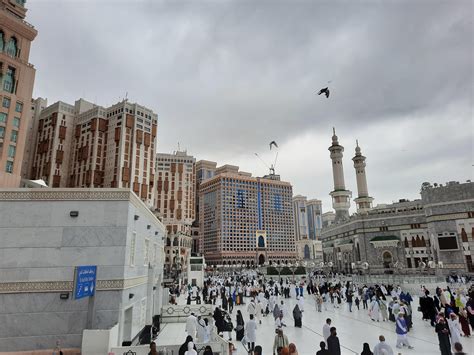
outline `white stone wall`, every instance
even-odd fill
[[[119,322],[119,340],[124,339],[123,333],[124,309],[133,307],[133,317],[131,333],[128,337],[132,338],[147,324],[151,324],[152,315],[160,310],[162,291],[160,285],[162,280],[164,227],[137,197],[125,189],[17,189],[19,195],[29,190],[33,199],[15,200],[15,193],[4,195],[5,189],[0,191],[0,349],[7,351],[53,348],[56,340],[60,339],[63,347],[81,347],[82,330],[86,327],[89,299],[74,300],[72,292],[75,265],[98,265],[98,280],[95,298],[95,313],[92,324],[93,329],[109,329]],[[135,266],[129,266],[131,238],[136,233]],[[91,198],[80,200],[83,192],[78,192],[74,200],[70,199],[71,191],[95,191],[88,197],[93,197],[97,190],[97,200]],[[145,266],[145,240],[149,240],[148,262]],[[60,300],[60,293],[69,293],[69,300]],[[70,217],[70,211],[79,211],[79,217]]]

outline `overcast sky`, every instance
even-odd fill
[[[112,0],[107,1],[33,0],[27,2],[28,19],[40,32],[32,45],[30,60],[37,69],[34,95],[48,98],[50,104],[58,100],[73,103],[79,96],[103,106],[111,105],[128,94],[129,99],[153,109],[159,116],[158,152],[176,151],[178,143],[196,158],[237,165],[255,175],[264,175],[268,169],[253,155],[257,151],[268,164],[275,158],[267,143],[275,139],[279,145],[279,156],[276,169],[283,179],[293,184],[294,193],[322,199],[324,211],[331,209],[329,193],[333,188],[331,164],[328,150],[334,125],[340,142],[345,148],[344,164],[346,187],[357,195],[355,175],[352,161],[356,137],[366,158],[369,192],[378,204],[405,198],[418,198],[421,183],[425,181],[444,183],[450,180],[464,181],[473,177],[473,9],[470,1],[411,0],[407,1],[168,1]],[[314,92],[327,85],[331,88],[331,97],[316,96]]]

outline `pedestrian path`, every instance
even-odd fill
[[[418,298],[413,302],[413,327],[408,334],[408,338],[414,350],[395,348],[396,340],[395,323],[388,321],[373,322],[369,317],[367,310],[353,306],[353,312],[349,312],[346,304],[342,303],[339,308],[334,308],[329,303],[327,311],[323,308],[322,312],[317,312],[315,302],[312,296],[306,295],[303,316],[303,328],[295,328],[291,314],[297,300],[293,297],[288,299],[279,297],[278,304],[282,299],[285,303],[284,332],[288,338],[289,342],[295,344],[300,355],[314,355],[319,348],[319,343],[323,341],[322,328],[326,318],[332,318],[332,326],[336,326],[340,342],[342,355],[353,355],[362,353],[363,342],[369,343],[371,350],[378,342],[378,336],[384,335],[388,344],[393,348],[395,354],[408,355],[439,355],[438,339],[433,327],[428,322],[421,320],[421,313],[417,312]],[[273,317],[271,313],[266,317],[262,317],[262,324],[257,325],[257,344],[263,346],[263,353],[271,355],[273,350],[273,342],[275,334]],[[184,323],[168,324],[160,335],[158,345],[166,339],[167,344],[181,344],[186,336]],[[246,305],[235,306],[232,315],[232,323],[236,324],[236,311],[241,310],[245,322],[249,319],[247,308],[250,298],[245,298]],[[461,339],[466,354],[474,354],[474,337]],[[241,342],[235,340],[235,331],[231,336],[239,354],[247,354]],[[177,302],[185,304],[185,297],[180,297]]]

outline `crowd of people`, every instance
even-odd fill
[[[188,285],[185,290],[174,290],[175,298],[185,293],[188,304],[202,302],[213,305],[214,310],[212,315],[191,314],[186,321],[186,332],[188,337],[181,347],[179,355],[192,355],[197,354],[194,343],[205,344],[210,343],[212,334],[217,334],[229,340],[229,354],[236,355],[237,351],[233,341],[241,342],[248,353],[255,355],[262,354],[262,345],[258,344],[257,332],[263,317],[273,317],[275,332],[272,349],[266,349],[265,354],[272,353],[276,355],[293,355],[298,354],[296,343],[290,342],[285,332],[285,327],[289,326],[292,318],[294,328],[303,327],[303,318],[305,307],[312,306],[312,299],[317,312],[345,307],[348,312],[365,310],[373,322],[391,322],[398,337],[394,348],[412,350],[409,334],[413,326],[413,317],[420,316],[413,311],[421,311],[421,318],[431,323],[438,338],[441,355],[463,354],[461,336],[469,337],[474,324],[474,288],[436,289],[432,298],[427,288],[420,289],[419,306],[415,306],[413,296],[397,285],[358,285],[342,278],[337,275],[333,278],[312,275],[295,283],[287,279],[280,278],[276,280],[255,274],[236,274],[225,277],[214,276],[207,279],[202,289]],[[328,317],[322,328],[324,341],[320,342],[318,351],[315,343],[315,354],[320,355],[341,355],[341,348],[336,327],[332,324],[332,320]],[[386,355],[395,354],[391,344],[386,343],[384,335],[380,335],[378,343],[371,348],[368,343],[361,344],[361,355]],[[297,296],[293,308],[290,313],[286,299],[292,296]],[[249,318],[245,320],[242,312],[244,306]],[[213,353],[209,345],[204,354]],[[234,317],[234,307],[238,305]]]

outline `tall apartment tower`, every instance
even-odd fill
[[[366,157],[362,155],[361,150],[358,144],[358,141],[356,140],[355,156],[352,159],[354,163],[354,167],[356,172],[357,185],[358,193],[358,197],[354,200],[356,204],[358,213],[365,214],[372,208],[372,204],[373,198],[369,196],[368,189],[365,167],[366,167],[366,162],[365,164]]]
[[[39,121],[41,112],[47,107],[47,99],[39,98],[31,100],[31,117],[28,123],[26,138],[26,142],[31,142],[31,144],[25,144],[25,147],[22,165],[22,169],[21,174],[23,179],[29,179],[31,175],[33,164],[35,150],[37,138]]]
[[[157,115],[151,110],[140,105],[123,100],[107,109],[108,132],[107,137],[107,161],[104,178],[104,187],[130,188],[149,206],[153,205],[154,182],[157,126]]]
[[[199,160],[196,164],[196,174],[195,197],[195,220],[192,227],[192,237],[193,241],[192,252],[195,253],[202,254],[203,252],[202,246],[203,242],[201,237],[199,233],[199,203],[200,185],[204,180],[212,178],[215,174],[217,167],[217,163],[215,162],[204,160]]]
[[[293,209],[295,224],[295,236],[297,241],[304,239],[309,239],[308,219],[307,210],[307,200],[306,196],[297,195],[292,198],[293,205]]]
[[[53,187],[67,187],[67,178],[69,170],[70,155],[73,136],[73,132],[75,115],[75,107],[64,102],[60,101],[44,109],[40,112],[37,126],[36,139],[34,144],[37,148],[32,160],[33,160],[31,174],[37,178],[45,181],[48,186]]]
[[[180,273],[187,269],[187,264],[190,256],[192,245],[191,228],[195,218],[195,186],[196,182],[195,167],[195,158],[182,151],[178,151],[173,154],[166,154],[160,153],[156,155],[156,171],[155,204],[156,212],[166,227],[168,232],[167,242],[165,245],[165,266],[168,272],[180,265],[179,269]]]
[[[25,0],[0,0],[0,87],[1,91],[0,124],[0,187],[20,187],[22,166],[25,144],[29,144],[26,139],[31,113],[31,103],[35,74],[35,69],[29,62],[30,45],[38,33],[32,25],[23,20],[26,15]]]
[[[336,222],[339,221],[347,220],[349,217],[350,199],[352,195],[351,191],[347,190],[346,191],[344,179],[343,164],[342,162],[344,147],[339,145],[338,138],[333,127],[332,145],[328,149],[330,152],[330,157],[332,161],[333,178],[334,184],[334,189],[331,193],[333,207],[336,212]]]
[[[38,120],[38,129],[33,157],[33,164],[29,179],[45,179],[50,187],[107,187],[128,188],[132,190],[149,206],[153,206],[154,200],[155,163],[157,124],[157,114],[145,107],[124,100],[106,109],[79,98],[73,106],[60,101],[42,110]]]
[[[81,99],[76,101],[75,106],[76,116],[74,130],[74,137],[73,141],[68,180],[71,187],[104,187],[104,179],[106,167],[106,156],[108,129],[107,113],[106,109],[100,106],[89,105],[87,101]],[[110,162],[109,167],[113,166]],[[89,109],[83,110],[87,107]]]
[[[200,235],[203,241],[203,251],[207,262],[213,264],[238,264],[245,263],[249,265],[263,264],[265,261],[284,262],[295,259],[296,255],[294,223],[292,199],[292,187],[290,183],[269,178],[252,177],[250,173],[240,172],[237,166],[225,165],[215,170],[215,177],[204,180],[200,185],[200,194],[199,219]]]
[[[308,233],[309,239],[314,240],[320,240],[322,228],[322,204],[321,200],[315,199],[311,199],[313,200],[308,200],[306,204],[307,208],[308,224]]]

